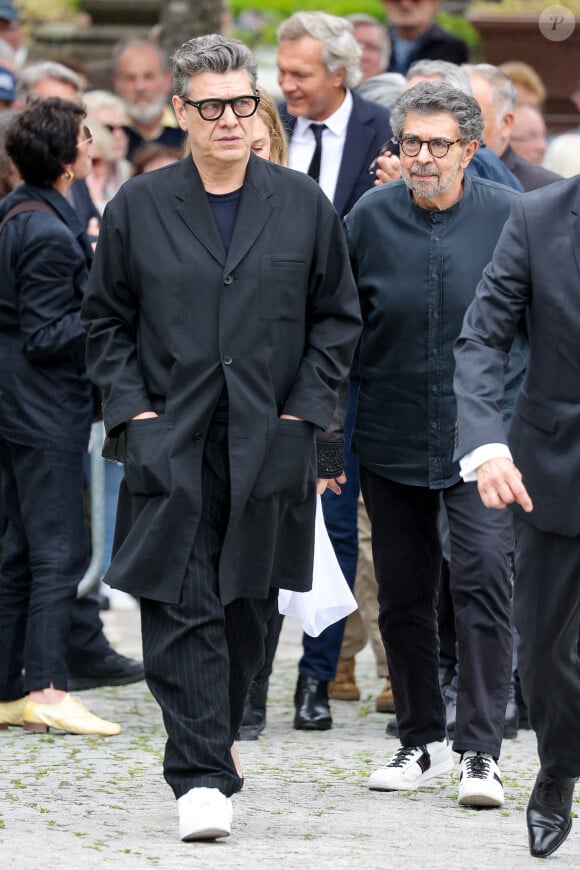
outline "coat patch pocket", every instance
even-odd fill
[[[125,478],[129,493],[153,496],[170,494],[170,465],[169,460],[171,424],[161,417],[130,421],[126,428],[126,445]]]
[[[304,321],[306,312],[306,303],[308,291],[309,264],[304,260],[298,258],[266,255],[262,257],[259,273],[259,313],[260,319],[268,321]]]
[[[257,499],[269,498],[275,495],[281,495],[293,501],[303,501],[309,492],[309,487],[315,483],[315,426],[308,421],[279,420],[269,430],[267,447],[263,464],[254,486],[252,496]]]

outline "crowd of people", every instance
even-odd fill
[[[385,728],[401,745],[369,778],[369,789],[384,792],[415,790],[449,773],[460,756],[459,805],[502,807],[501,747],[524,723],[536,731],[541,768],[526,811],[530,851],[536,858],[551,855],[570,833],[574,784],[580,773],[579,739],[580,528],[572,506],[578,491],[577,422],[579,403],[580,176],[566,145],[578,130],[548,142],[542,107],[546,91],[535,71],[520,62],[470,65],[466,43],[436,25],[437,0],[384,0],[389,26],[368,16],[297,12],[278,27],[279,105],[260,85],[255,57],[240,40],[214,34],[189,39],[168,59],[154,39],[129,39],[113,52],[111,90],[92,89],[82,70],[49,59],[23,67],[17,38],[18,14],[10,0],[1,0],[0,75],[0,468],[2,475],[2,560],[0,566],[0,726],[115,736],[122,726],[93,715],[71,691],[145,680],[162,710],[167,736],[163,773],[176,798],[182,840],[217,839],[231,834],[234,795],[244,786],[235,741],[257,739],[266,726],[267,696],[282,620],[276,606],[278,589],[306,592],[312,584],[316,495],[342,571],[359,604],[358,611],[303,642],[294,695],[294,729],[324,731],[334,727],[330,702],[359,700],[354,657],[371,640],[380,687],[375,709],[396,715]],[[110,647],[99,615],[103,592],[75,597],[91,553],[85,512],[86,452],[92,420],[104,422],[107,485],[104,590],[111,606],[140,607],[144,662],[129,660]]]

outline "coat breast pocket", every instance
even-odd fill
[[[265,499],[280,495],[291,501],[302,501],[307,497],[310,486],[315,485],[316,473],[316,464],[314,444],[314,425],[306,421],[279,419],[269,430],[267,447],[263,464],[254,485],[252,497],[258,499]]]
[[[258,283],[260,319],[268,321],[305,321],[308,287],[309,265],[304,259],[291,256],[272,255],[264,255],[261,260]]]
[[[127,487],[131,494],[152,496],[170,494],[170,465],[169,460],[172,425],[162,417],[129,421],[126,428],[126,443],[125,476]]]

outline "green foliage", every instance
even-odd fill
[[[25,21],[67,21],[79,11],[79,0],[16,0],[15,5],[20,11]]]
[[[478,53],[481,45],[479,34],[470,22],[461,16],[452,14],[447,12],[439,12],[436,16],[436,20],[439,25],[467,43],[472,53]]]
[[[230,0],[230,6],[237,29],[234,34],[252,47],[262,44],[276,44],[276,30],[280,22],[299,11],[322,11],[336,15],[343,16],[355,13],[369,14],[382,21],[386,20],[382,0]],[[477,52],[480,44],[479,35],[473,26],[463,17],[445,12],[439,12],[435,20],[443,27],[466,41],[472,51]],[[242,29],[239,24],[245,25]]]
[[[321,11],[341,16],[356,13],[363,13],[373,15],[381,20],[385,19],[384,8],[381,0],[230,0],[230,6],[235,19],[242,13],[251,11],[263,14],[265,18],[270,16],[280,21],[299,11]]]
[[[568,9],[576,15],[580,15],[580,0],[556,0],[552,3],[547,0],[496,0],[496,2],[485,2],[485,0],[472,0],[469,10],[470,14],[480,14],[490,16],[515,16],[519,15],[530,16],[536,16],[543,12],[546,8],[552,5],[562,5]]]

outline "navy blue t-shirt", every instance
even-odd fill
[[[225,250],[228,251],[230,246],[238,211],[242,191],[242,188],[226,194],[207,194]],[[215,421],[227,423],[229,418],[229,402],[225,382],[213,417]]]

